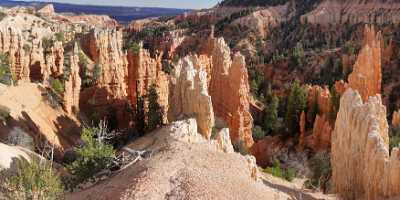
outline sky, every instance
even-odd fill
[[[176,8],[186,8],[195,9],[208,8],[212,7],[217,4],[221,0],[32,0],[30,1],[53,2],[67,3],[78,4],[101,5],[127,6],[148,7],[155,7]]]

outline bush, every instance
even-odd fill
[[[330,161],[330,157],[329,153],[325,152],[320,152],[322,153],[318,153],[312,157],[309,161],[308,165],[312,173],[311,179],[309,180],[305,183],[307,188],[315,189],[316,188],[320,188],[324,190],[325,192],[328,188],[329,190],[330,179],[332,171]]]
[[[6,179],[2,186],[5,190],[5,195],[10,199],[24,199],[47,200],[54,200],[63,199],[63,193],[64,193],[62,184],[58,177],[54,174],[52,170],[52,166],[48,164],[45,160],[32,159],[31,163],[22,158],[16,161],[16,175]]]
[[[12,74],[11,70],[8,56],[5,54],[1,54],[0,52],[0,83],[8,85],[13,85],[11,84],[16,83],[16,78],[14,74]]]
[[[58,79],[51,79],[50,82],[52,89],[56,92],[61,95],[64,91],[65,90],[64,85],[64,83]]]
[[[10,118],[10,114],[11,110],[7,107],[0,105],[0,120],[6,121],[7,120]]]
[[[101,135],[105,131],[100,128],[83,128],[81,135],[81,140],[83,141],[84,145],[76,150],[77,159],[69,165],[68,164],[67,168],[74,177],[74,184],[78,184],[90,179],[94,178],[95,175],[105,169],[109,168],[115,156],[115,152],[112,146],[105,144]]]
[[[389,131],[389,135],[390,137],[389,142],[390,152],[391,152],[393,148],[398,147],[400,142],[400,127],[390,127]]]
[[[290,168],[285,169],[281,168],[279,161],[275,161],[272,167],[268,167],[263,170],[264,173],[268,173],[276,177],[278,177],[284,179],[288,181],[292,181],[296,175],[295,170]]]
[[[265,137],[265,133],[260,126],[254,126],[252,130],[252,135],[254,140],[260,140],[264,138]]]
[[[129,49],[135,54],[139,54],[140,52],[141,47],[138,43],[134,42],[133,42],[129,45]]]
[[[0,21],[1,21],[8,15],[2,12],[0,12]]]
[[[61,31],[55,34],[55,36],[57,41],[64,42],[65,38],[64,33],[65,32]]]
[[[278,119],[279,99],[277,96],[273,95],[270,89],[269,90],[265,99],[265,108],[263,112],[264,112],[263,126],[264,130],[268,133],[270,133],[276,130],[278,126]]]

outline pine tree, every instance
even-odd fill
[[[301,87],[298,81],[296,81],[292,84],[290,94],[288,98],[287,109],[285,119],[286,125],[287,123],[288,130],[291,134],[295,134],[298,132],[299,128],[299,123],[301,112],[305,110],[307,105],[307,94],[305,90]]]
[[[145,130],[146,126],[145,115],[145,100],[143,97],[139,96],[137,99],[137,106],[135,112],[136,129],[141,137],[142,135],[143,137]]]
[[[277,128],[278,114],[279,103],[279,99],[276,95],[272,94],[270,87],[269,87],[266,98],[265,106],[266,104],[266,106],[264,110],[263,128],[267,133],[271,133],[272,132]]]
[[[158,102],[158,95],[156,89],[156,85],[154,84],[152,85],[151,85],[148,91],[147,97],[148,103],[147,123],[147,131],[151,131],[155,129],[163,124],[163,112],[161,107]]]

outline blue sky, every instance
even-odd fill
[[[71,3],[75,4],[79,4],[102,5],[107,5],[128,6],[132,6],[151,7],[155,7],[178,8],[191,8],[193,9],[208,8],[212,7],[217,4],[220,0],[33,0],[31,1],[54,2]]]

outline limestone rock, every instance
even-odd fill
[[[233,144],[239,144],[241,141],[245,147],[250,148],[254,142],[252,138],[252,124],[253,120],[249,110],[250,110],[249,99],[249,89],[248,76],[244,57],[239,53],[235,54],[232,62],[230,49],[222,38],[214,39],[214,45],[212,56],[212,69],[210,87],[209,89],[211,94],[214,111],[217,117],[223,119],[230,129],[230,134]]]
[[[389,145],[388,124],[386,118],[386,109],[381,100],[379,95],[371,97],[364,104],[362,97],[355,91],[348,89],[342,97],[339,111],[332,137],[332,149],[331,158],[334,187],[337,193],[345,199],[357,199],[376,200],[394,197],[400,195],[400,168],[399,149],[395,147],[389,155]]]
[[[358,91],[362,97],[363,101],[367,101],[369,96],[373,96],[381,93],[381,78],[382,80],[381,65],[382,60],[381,55],[381,44],[382,38],[380,33],[376,33],[373,26],[372,27],[366,26],[364,32],[364,45],[359,54],[355,64],[353,68],[353,72],[349,76],[348,81],[351,88]]]
[[[207,79],[206,72],[201,69],[196,70],[190,58],[186,57],[179,62],[175,70],[177,74],[175,76],[176,82],[172,84],[172,90],[170,94],[171,99],[169,109],[169,121],[175,121],[181,117],[192,117],[196,118],[200,135],[201,133],[205,138],[210,138],[212,129],[214,125],[214,114],[210,95],[208,94]]]

